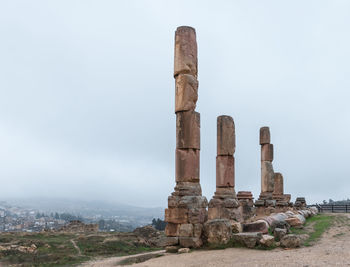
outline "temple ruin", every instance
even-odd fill
[[[167,238],[164,246],[179,247],[192,247],[197,248],[206,243],[226,243],[233,238],[238,242],[245,242],[244,236],[248,235],[249,240],[256,238],[256,242],[250,243],[248,247],[267,241],[261,241],[261,235],[268,233],[268,229],[278,222],[281,225],[290,223],[295,225],[304,223],[306,217],[314,215],[316,211],[307,208],[305,198],[298,197],[294,205],[290,202],[291,194],[284,194],[284,183],[282,174],[274,171],[272,163],[274,155],[269,126],[260,128],[259,143],[261,147],[261,191],[258,199],[254,203],[254,197],[250,191],[239,191],[237,195],[235,189],[235,160],[234,155],[236,147],[235,126],[233,118],[226,115],[218,116],[217,121],[216,188],[213,196],[209,203],[202,193],[200,182],[200,114],[195,111],[198,95],[197,46],[195,29],[187,26],[180,26],[175,33],[175,47],[174,64],[176,132],[175,169],[175,186],[174,191],[168,198],[168,207],[165,211],[165,220],[167,224],[165,231]]]

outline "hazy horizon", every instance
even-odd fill
[[[284,192],[292,194],[292,200],[303,195],[309,203],[350,198],[350,166],[347,161],[350,148],[349,104],[350,72],[349,1],[295,1],[291,2],[271,1],[202,1],[200,5],[193,1],[66,1],[0,1],[0,91],[0,199],[24,197],[76,198],[82,200],[109,201],[144,207],[165,207],[175,184],[175,131],[173,61],[174,33],[178,26],[187,25],[194,27],[197,31],[199,96],[197,110],[201,115],[201,184],[204,196],[210,199],[215,191],[216,117],[224,114],[234,117],[236,129],[236,191],[251,191],[256,199],[260,192],[260,160],[259,127],[269,126],[274,147],[274,171],[284,174]]]

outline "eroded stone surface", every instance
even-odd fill
[[[199,150],[189,149],[176,149],[175,162],[175,166],[176,174],[175,172],[176,182],[197,182],[199,181],[200,169],[200,154]]]
[[[196,149],[200,149],[200,113],[193,111],[187,111],[185,112],[178,112],[176,115],[176,147],[179,149],[190,149],[188,148]]]
[[[284,192],[283,187],[283,178],[282,174],[277,172],[277,173],[274,174],[274,190],[273,195],[275,196],[279,196],[283,197]]]
[[[223,244],[227,244],[231,238],[232,231],[232,227],[230,221],[226,219],[213,219],[215,220],[210,220],[205,223],[204,226],[204,234],[208,243],[211,244],[217,244],[215,245]]]
[[[264,234],[268,233],[269,226],[267,222],[263,220],[260,220],[250,223],[243,224],[243,232],[260,232]]]
[[[292,234],[288,234],[283,237],[280,242],[281,246],[287,248],[295,248],[300,246],[300,238],[296,235]]]
[[[223,115],[224,116],[219,116],[217,119],[217,155],[228,155],[233,156],[235,151],[235,126],[232,117]]]
[[[194,28],[186,26],[182,26],[177,28],[175,35],[175,46],[174,69],[174,76],[177,76],[179,74],[191,74],[197,77],[197,50],[196,33]]]
[[[179,237],[179,240],[180,246],[187,248],[197,248],[201,247],[203,243],[201,238],[193,237]]]
[[[175,104],[175,112],[195,110],[196,106],[196,103],[198,99],[198,83],[197,79],[193,76],[189,74],[181,74],[176,77],[176,81]]]
[[[169,209],[165,209],[165,221],[169,223],[181,224],[182,223],[187,223],[188,219],[188,210],[183,208],[167,208]]]
[[[261,127],[260,130],[260,145],[267,144],[271,143],[270,142],[270,132],[269,127]]]
[[[249,248],[253,248],[257,245],[258,241],[262,238],[262,233],[238,233],[232,235],[232,239],[239,244],[240,244]]]
[[[235,184],[234,177],[235,172],[234,171],[235,167],[234,162],[234,157],[230,156],[217,156],[216,159],[216,186],[219,187],[234,187]]]
[[[261,160],[264,161],[268,161],[272,162],[273,160],[273,144],[265,144],[261,146]]]
[[[274,172],[273,167],[271,162],[266,161],[262,161],[261,164],[261,191],[264,192],[270,192],[272,193],[274,189]]]

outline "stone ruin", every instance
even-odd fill
[[[284,194],[283,183],[283,177],[281,173],[275,173],[273,167],[272,163],[274,156],[273,148],[273,144],[271,144],[271,138],[270,131],[269,127],[261,127],[260,130],[260,139],[259,139],[261,147],[261,192],[259,198],[255,203],[257,210],[257,215],[268,215],[272,213],[277,212],[286,211],[286,209],[290,204],[290,194]]]
[[[168,207],[165,211],[165,220],[167,224],[165,232],[168,237],[167,245],[179,245],[183,247],[198,247],[202,246],[202,235],[203,223],[208,219],[207,207],[208,203],[206,197],[202,196],[201,186],[199,182],[200,178],[199,166],[200,162],[200,114],[195,111],[198,94],[197,65],[197,52],[196,33],[194,29],[190,27],[180,27],[176,29],[175,38],[175,49],[174,68],[175,88],[176,140],[175,165],[175,173],[176,185],[172,194],[168,198]]]
[[[173,192],[168,198],[168,207],[165,211],[165,219],[167,223],[165,233],[167,237],[163,245],[173,249],[178,247],[195,248],[201,247],[205,243],[226,243],[234,237],[239,243],[246,234],[249,240],[260,240],[271,239],[271,237],[262,238],[261,235],[267,233],[269,228],[275,229],[276,224],[284,225],[288,219],[291,225],[302,224],[307,216],[312,216],[316,211],[307,209],[305,198],[298,197],[295,203],[295,208],[290,201],[292,195],[284,194],[282,173],[275,173],[272,165],[273,157],[273,146],[271,142],[270,131],[268,127],[261,127],[260,132],[261,158],[261,193],[255,203],[252,193],[248,191],[239,191],[236,196],[235,189],[235,160],[234,155],[236,146],[235,135],[235,126],[233,118],[225,115],[217,117],[216,190],[209,203],[202,193],[200,183],[200,114],[194,110],[198,99],[197,60],[197,46],[195,29],[187,26],[180,26],[175,33],[175,48],[174,65],[176,130],[175,177],[176,185]],[[259,233],[252,239],[254,231]]]

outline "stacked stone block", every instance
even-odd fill
[[[276,205],[279,209],[279,211],[286,211],[286,207],[290,206],[290,201],[291,195],[289,194],[284,194],[284,188],[283,179],[284,179],[282,174],[280,173],[275,173],[274,178],[274,184],[273,199],[276,200]]]
[[[305,197],[297,197],[295,203],[294,202],[294,207],[297,209],[303,209],[307,207]]]
[[[168,207],[165,211],[165,220],[167,224],[165,231],[168,238],[166,245],[179,245],[183,247],[200,247],[202,244],[203,223],[207,220],[207,209],[208,203],[206,198],[202,196],[201,187],[199,182],[200,178],[200,114],[195,111],[198,94],[197,67],[197,52],[196,33],[194,29],[190,27],[183,26],[177,28],[175,35],[175,50],[174,67],[175,89],[176,137],[175,168],[175,175],[176,185],[172,194],[168,198]]]
[[[240,205],[237,199],[235,191],[235,170],[234,166],[235,158],[234,160],[235,144],[235,126],[232,117],[228,116],[219,116],[217,119],[217,146],[216,169],[216,190],[213,197],[209,202],[208,215],[208,220],[221,219],[227,219],[231,221],[241,221],[242,217],[241,212]]]
[[[253,217],[255,213],[254,200],[252,193],[249,191],[239,191],[237,194],[237,198],[240,204],[242,211],[242,216],[244,222],[248,221]]]
[[[273,158],[273,144],[270,143],[271,140],[269,127],[261,127],[260,130],[261,159],[261,193],[258,200],[254,203],[258,208],[258,214],[263,212],[265,213],[269,213],[262,210],[266,207],[269,207],[269,209],[264,209],[273,213],[276,202],[273,198],[274,186],[274,179],[275,175],[272,164]]]

